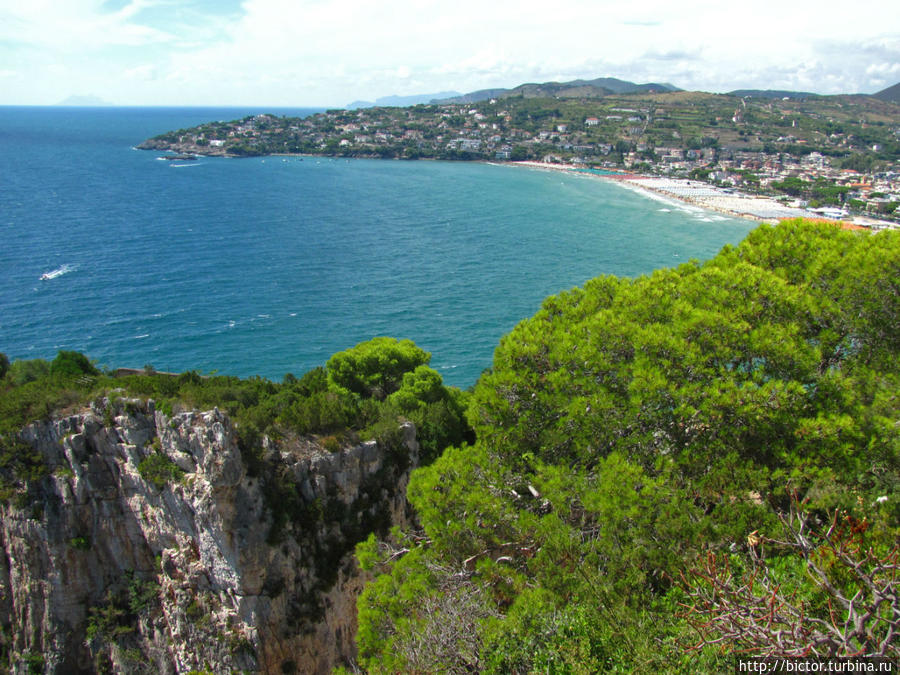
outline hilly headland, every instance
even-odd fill
[[[680,180],[691,179],[718,188],[772,197],[789,209],[811,209],[828,218],[896,221],[900,192],[900,106],[888,97],[856,95],[826,96],[795,92],[745,91],[722,95],[675,90],[671,85],[637,85],[603,77],[599,80],[524,85],[510,90],[492,90],[406,107],[383,106],[351,110],[332,110],[298,119],[264,114],[164,133],[141,143],[139,148],[177,153],[232,157],[286,154],[415,159],[538,162],[547,166],[606,169]],[[780,217],[798,216],[801,211],[785,211]]]

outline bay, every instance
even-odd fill
[[[538,309],[543,298],[602,274],[634,276],[716,253],[725,243],[738,243],[754,223],[660,203],[601,178],[478,163],[426,162],[279,157],[171,162],[132,147],[149,136],[211,120],[228,120],[254,113],[304,115],[311,110],[172,108],[30,108],[0,107],[0,349],[12,359],[53,357],[59,349],[77,349],[107,367],[154,365],[157,370],[214,372],[279,379],[323,364],[331,354],[380,334],[411,339],[433,354],[432,363],[450,385],[468,387],[489,364],[499,337]]]

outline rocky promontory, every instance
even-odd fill
[[[406,485],[419,453],[413,425],[404,424],[399,448],[384,448],[375,441],[326,450],[311,438],[264,438],[256,449],[242,448],[230,418],[218,409],[166,414],[151,401],[107,396],[95,400],[87,409],[26,426],[15,441],[36,451],[49,471],[26,492],[0,504],[0,645],[14,672],[76,673],[85,672],[177,673],[191,670],[324,673],[353,659],[357,596],[365,581],[352,558],[356,541],[407,519]]]

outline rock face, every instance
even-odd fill
[[[396,447],[386,448],[372,441],[330,453],[306,439],[262,441],[262,448],[241,450],[229,418],[218,410],[166,415],[149,402],[102,399],[86,412],[26,427],[19,437],[40,453],[50,473],[17,499],[0,505],[0,654],[5,652],[12,672],[133,672],[176,673],[207,669],[214,672],[325,673],[354,656],[355,600],[365,581],[354,565],[353,545],[370,533],[406,519],[405,491],[409,473],[419,459],[414,427],[405,425]]]

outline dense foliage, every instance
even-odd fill
[[[371,538],[357,550],[362,563],[380,573],[359,600],[360,663],[371,672],[713,672],[732,669],[727,651],[738,646],[749,654],[782,653],[758,626],[723,623],[717,591],[738,589],[741,575],[769,582],[752,588],[777,589],[796,609],[783,620],[801,636],[818,620],[844,625],[842,599],[867,597],[876,587],[896,597],[896,544],[900,530],[900,358],[900,232],[868,234],[798,221],[761,227],[705,264],[693,262],[636,279],[602,277],[553,298],[499,343],[492,368],[477,384],[468,414],[478,442],[448,450],[435,463],[414,473],[408,493],[423,528],[382,544]],[[819,653],[844,655],[877,651],[897,657],[897,606],[878,602],[860,633],[837,637]],[[709,572],[710,560],[728,563],[734,575],[724,579]]]

